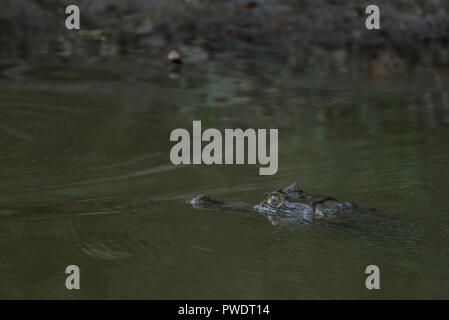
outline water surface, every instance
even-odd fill
[[[219,298],[230,299],[407,298],[449,298],[449,199],[449,108],[448,79],[444,70],[413,70],[401,75],[377,77],[350,72],[295,71],[275,64],[219,58],[199,67],[186,65],[180,73],[168,73],[164,65],[140,63],[110,63],[81,66],[3,64],[0,82],[0,298],[147,298],[158,299]],[[214,166],[172,166],[169,158],[171,130],[182,127],[190,130],[193,120],[201,120],[204,128],[279,128],[279,172],[273,176],[259,176],[256,165]],[[287,185],[298,180],[305,191],[328,195],[378,209],[382,214],[315,223],[298,222],[275,227],[262,215],[255,213],[198,210],[190,207],[184,202],[202,191],[216,198],[257,203],[269,192]],[[75,292],[65,289],[65,266],[76,263],[81,269],[81,290]],[[365,290],[365,266],[377,264],[381,271],[381,291]]]

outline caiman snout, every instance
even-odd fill
[[[191,200],[186,203],[190,203],[193,207],[201,207],[215,205],[221,205],[224,203],[223,202],[215,200],[212,199],[203,194],[201,194],[195,197]]]

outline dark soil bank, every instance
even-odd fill
[[[377,61],[380,66],[374,66],[372,70],[379,73],[402,70],[405,65],[418,64],[438,66],[447,65],[449,61],[447,42],[449,27],[449,3],[441,0],[389,1],[379,0],[369,3],[352,1],[308,0],[301,1],[287,0],[153,0],[80,0],[76,1],[40,0],[2,0],[0,14],[0,39],[2,56],[18,56],[26,58],[34,58],[54,53],[67,59],[81,59],[94,56],[111,57],[126,55],[165,57],[171,48],[177,48],[186,59],[195,62],[211,58],[214,54],[223,52],[241,55],[249,59],[266,58],[275,58],[294,67],[300,67],[318,64],[323,65],[347,66],[355,61]],[[65,30],[65,7],[69,4],[77,4],[81,12],[81,30]],[[381,14],[381,30],[366,30],[365,25],[365,7],[370,4],[377,4]]]

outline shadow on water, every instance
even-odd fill
[[[113,74],[103,72],[107,64],[80,68],[45,66],[30,66],[23,70],[3,68],[0,83],[0,222],[0,297],[15,298],[295,298],[445,298],[449,287],[447,266],[449,262],[447,177],[449,122],[448,77],[436,70],[416,70],[404,75],[376,77],[352,73],[297,72],[272,64],[247,64],[224,57],[203,65],[185,66],[177,78],[172,79],[161,65],[116,63]],[[275,176],[258,177],[258,166],[171,166],[169,135],[174,128],[191,128],[193,120],[201,120],[205,128],[279,128],[279,171]],[[381,214],[343,216],[331,221],[305,222],[274,226],[263,215],[247,212],[226,212],[193,209],[184,202],[199,193],[230,200],[257,204],[267,193],[299,179],[305,191],[352,201],[363,207],[375,207]],[[83,291],[74,293],[64,289],[65,267],[70,264],[79,264],[83,275]],[[382,272],[382,290],[373,293],[364,288],[365,266],[377,264]]]

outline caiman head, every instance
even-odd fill
[[[296,182],[281,190],[272,192],[260,203],[254,207],[257,211],[269,213],[297,214],[321,216],[338,213],[345,211],[350,211],[354,208],[350,202],[340,203],[334,198],[316,195],[307,194],[300,189],[299,184]]]

